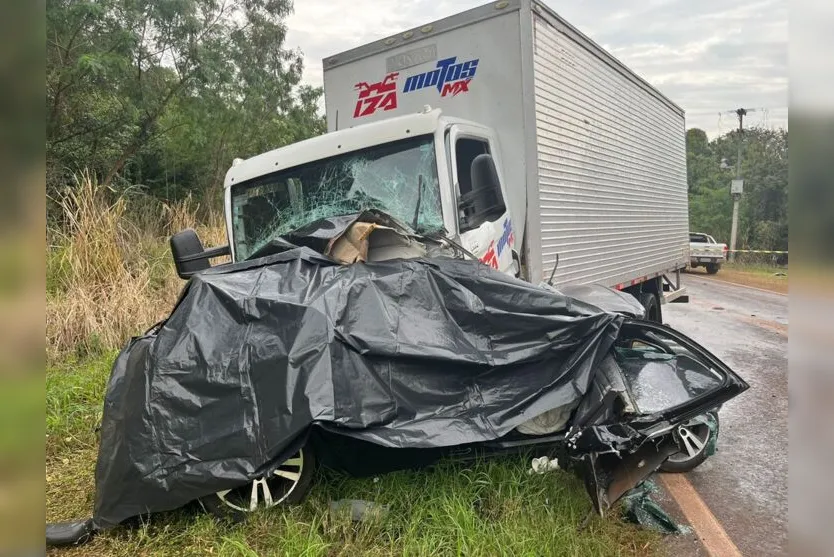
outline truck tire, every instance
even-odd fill
[[[707,264],[706,265],[706,270],[708,274],[713,275],[717,273],[720,269],[721,265],[718,263],[709,263]]]
[[[662,322],[658,300],[656,294],[649,292],[643,292],[639,294],[638,300],[644,308],[646,312],[645,320],[661,323]]]

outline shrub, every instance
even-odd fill
[[[67,188],[54,201],[59,213],[47,231],[47,280],[46,325],[47,357],[50,361],[70,355],[85,356],[120,347],[130,337],[141,333],[167,315],[184,284],[176,275],[169,251],[167,238],[172,233],[186,227],[196,228],[208,245],[225,242],[225,234],[221,217],[216,213],[208,212],[199,220],[199,205],[190,198],[175,204],[166,204],[135,191],[118,193],[97,183],[90,175],[85,173],[78,177],[75,187]]]

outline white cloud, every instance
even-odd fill
[[[750,125],[787,126],[788,82],[787,53],[787,0],[644,0],[627,4],[621,0],[589,0],[558,3],[552,0],[547,3],[564,18],[609,51],[687,111],[687,126],[704,128],[712,137],[733,127],[732,115],[719,114],[739,107],[767,109],[751,114],[747,121]],[[305,56],[304,82],[314,85],[322,84],[322,58],[366,43],[483,4],[483,0],[415,0],[407,3],[393,0],[353,0],[349,2],[328,0],[296,0],[295,13],[288,21],[288,46],[301,48]]]

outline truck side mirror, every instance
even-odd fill
[[[170,239],[171,250],[178,276],[183,279],[187,279],[194,275],[211,267],[210,258],[231,254],[229,245],[205,250],[195,230],[189,228],[173,235]]]
[[[500,217],[506,210],[501,189],[498,173],[491,155],[487,154],[480,154],[474,158],[471,164],[471,178],[472,190],[461,197],[459,204],[459,210],[461,217],[462,229],[469,230],[474,229],[487,220]]]

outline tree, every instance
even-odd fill
[[[740,208],[739,231],[739,249],[787,250],[788,240],[788,174],[788,135],[786,130],[772,130],[754,127],[743,131],[742,173],[745,183],[745,189]],[[708,143],[702,130],[692,129],[687,131],[687,154],[690,202],[690,229],[708,233],[725,243],[729,242],[732,206],[729,188],[738,155],[738,131],[732,131]],[[727,161],[730,171],[720,169],[722,159]]]
[[[695,128],[688,130],[686,135],[687,153],[687,171],[689,190],[691,193],[695,187],[707,180],[713,172],[714,163],[708,140],[705,131]]]
[[[321,132],[323,124],[316,107],[322,90],[299,86],[302,64],[301,52],[285,48],[285,18],[292,12],[291,0],[99,0],[95,1],[47,0],[47,129],[48,185],[53,188],[69,183],[72,172],[87,167],[106,184],[144,184],[152,194],[167,195],[217,187],[233,156],[247,156]]]

